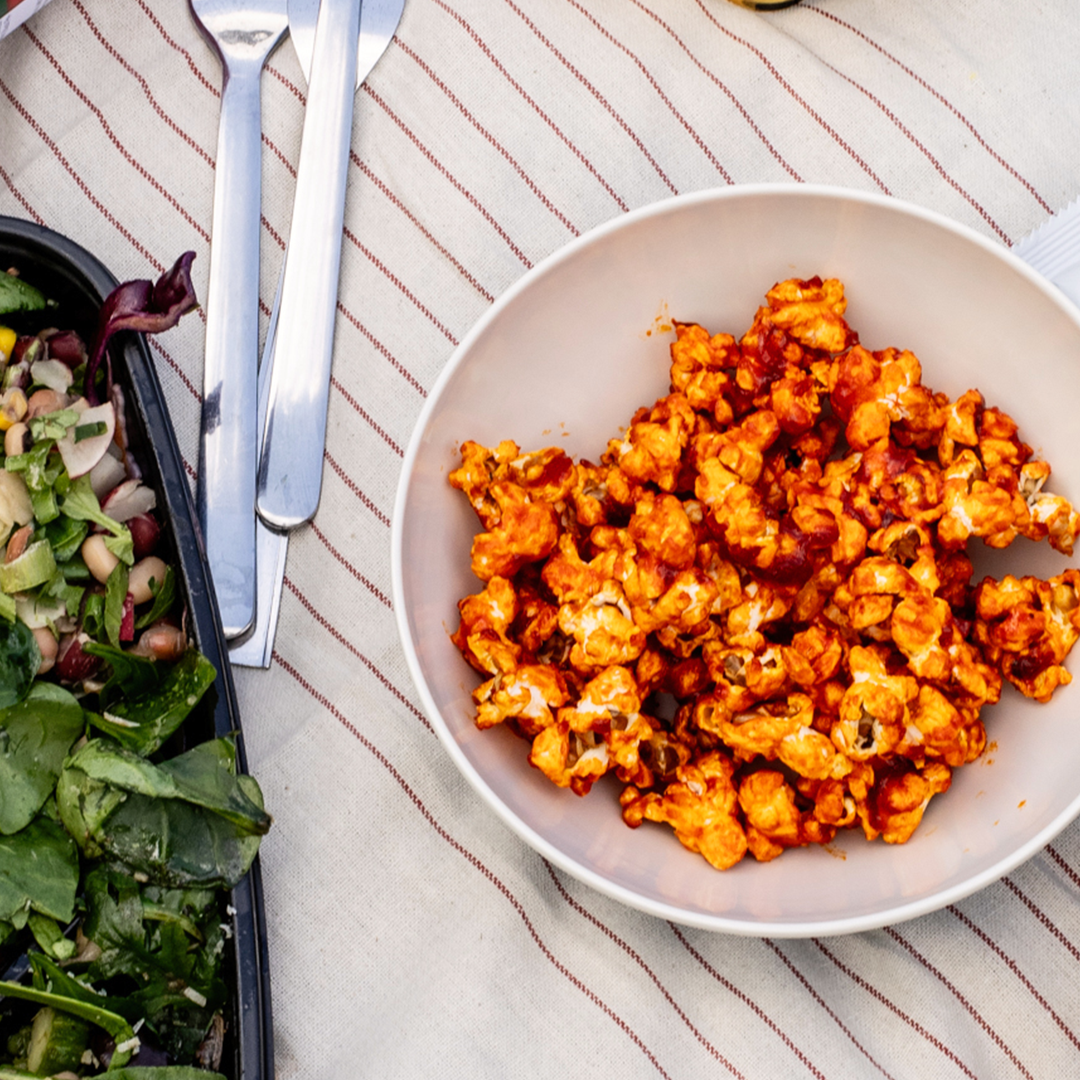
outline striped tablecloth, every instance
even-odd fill
[[[390,516],[403,452],[426,394],[456,344],[497,296],[538,260],[593,226],[669,194],[755,181],[819,182],[896,195],[950,216],[1008,245],[1080,194],[1080,12],[1074,0],[814,0],[774,14],[756,14],[721,0],[409,0],[396,39],[357,97],[324,491],[318,518],[292,543],[273,667],[236,672],[251,760],[276,821],[263,853],[273,974],[277,1073],[281,1080],[553,1077],[778,1078],[1060,1078],[1080,1075],[1080,824],[998,883],[938,913],[880,931],[820,940],[756,940],[682,928],[624,908],[557,870],[507,831],[458,774],[421,711],[397,641],[390,596]],[[120,278],[153,276],[187,248],[196,250],[195,283],[205,296],[221,71],[180,0],[54,0],[0,44],[0,211],[47,223],[98,253]],[[287,41],[272,57],[264,79],[263,323],[269,312],[288,230],[305,97],[302,72]],[[204,322],[192,317],[152,344],[192,482],[197,458]]]

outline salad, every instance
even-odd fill
[[[191,745],[181,726],[211,690],[218,672],[188,638],[184,599],[158,514],[157,497],[132,449],[123,389],[112,377],[109,341],[120,330],[154,333],[168,329],[195,306],[188,252],[156,282],[132,281],[118,287],[103,303],[94,339],[50,325],[56,309],[44,293],[13,271],[0,274],[0,737],[0,1078],[113,1076],[119,1080],[207,1080],[219,1067],[227,1033],[228,892],[248,873],[270,821],[256,780],[238,772],[235,742],[227,736]]]

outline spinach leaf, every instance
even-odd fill
[[[138,698],[153,692],[159,687],[167,672],[167,666],[159,664],[151,658],[139,656],[103,642],[86,642],[82,649],[89,654],[100,657],[110,665],[111,673],[98,695],[103,708],[109,708],[111,704],[126,698]]]
[[[129,658],[119,650],[105,651],[103,647],[86,646],[84,650],[102,656],[114,664],[114,676],[122,665],[126,693],[116,701],[111,679],[103,692],[103,715],[90,714],[90,719],[94,726],[110,735],[123,746],[146,757],[157,750],[180,725],[215,681],[217,669],[197,650],[188,650],[180,660],[168,667],[149,661],[149,670],[131,664]],[[136,678],[143,686],[133,693]],[[118,651],[125,660],[117,658]]]
[[[0,919],[12,923],[17,929],[25,926],[31,909],[66,924],[73,918],[79,871],[78,851],[71,838],[60,824],[42,814],[17,834],[0,838]]]
[[[5,708],[23,699],[30,689],[41,662],[41,653],[31,630],[21,621],[0,620],[0,708]]]
[[[99,867],[86,878],[87,917],[83,927],[85,935],[102,951],[86,972],[91,980],[121,987],[118,976],[130,976],[134,990],[121,1001],[112,1001],[112,1008],[131,1018],[143,1017],[167,1050],[177,1059],[191,1058],[227,994],[221,971],[225,940],[217,891],[205,889],[162,889],[148,885],[140,887],[129,874]]]
[[[41,291],[18,276],[10,273],[0,273],[0,312],[5,314],[19,311],[44,309],[47,305],[46,298]]]
[[[53,790],[68,752],[85,727],[85,716],[76,698],[67,691],[53,684],[42,683],[35,686],[23,701],[0,711],[0,834],[10,835],[22,829],[34,818]]]
[[[150,883],[169,887],[216,886],[232,888],[247,871],[270,824],[257,782],[249,776],[235,776],[235,749],[229,739],[213,740],[158,766],[109,740],[95,739],[85,744],[66,763],[57,785],[57,803],[62,820],[88,857],[106,856],[146,875]]]

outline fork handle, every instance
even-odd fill
[[[279,530],[293,529],[314,517],[320,496],[341,253],[345,195],[352,130],[361,0],[322,0],[319,11],[286,262],[274,364],[270,379],[266,421],[258,470],[257,509],[264,522]]]
[[[206,316],[203,407],[200,434],[197,497],[198,515],[226,638],[243,635],[253,623],[255,612],[255,529],[254,510],[257,457],[257,406],[259,266],[261,198],[261,127],[260,76],[265,57],[230,57],[226,65],[220,112]]]

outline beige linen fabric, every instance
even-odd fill
[[[396,636],[390,598],[389,521],[402,457],[426,393],[469,326],[530,266],[592,226],[667,195],[737,182],[819,182],[889,193],[945,214],[1009,245],[1080,193],[1080,96],[1075,92],[1080,19],[1074,0],[819,0],[764,16],[718,0],[409,0],[396,39],[357,97],[324,491],[318,518],[292,542],[273,667],[235,672],[250,759],[276,823],[262,850],[274,992],[277,1073],[281,1080],[606,1077],[639,1078],[1054,1078],[1078,1075],[1080,1041],[1080,825],[1000,882],[945,910],[893,928],[830,940],[746,940],[678,927],[622,907],[552,867],[509,832],[460,777],[422,714]],[[205,296],[221,69],[179,0],[55,0],[0,44],[0,211],[48,224],[98,254],[120,278],[153,276],[190,248],[199,293]],[[263,326],[270,310],[289,222],[304,103],[304,79],[287,41],[274,55],[264,78]],[[193,484],[197,459],[203,321],[193,316],[151,345]]]

